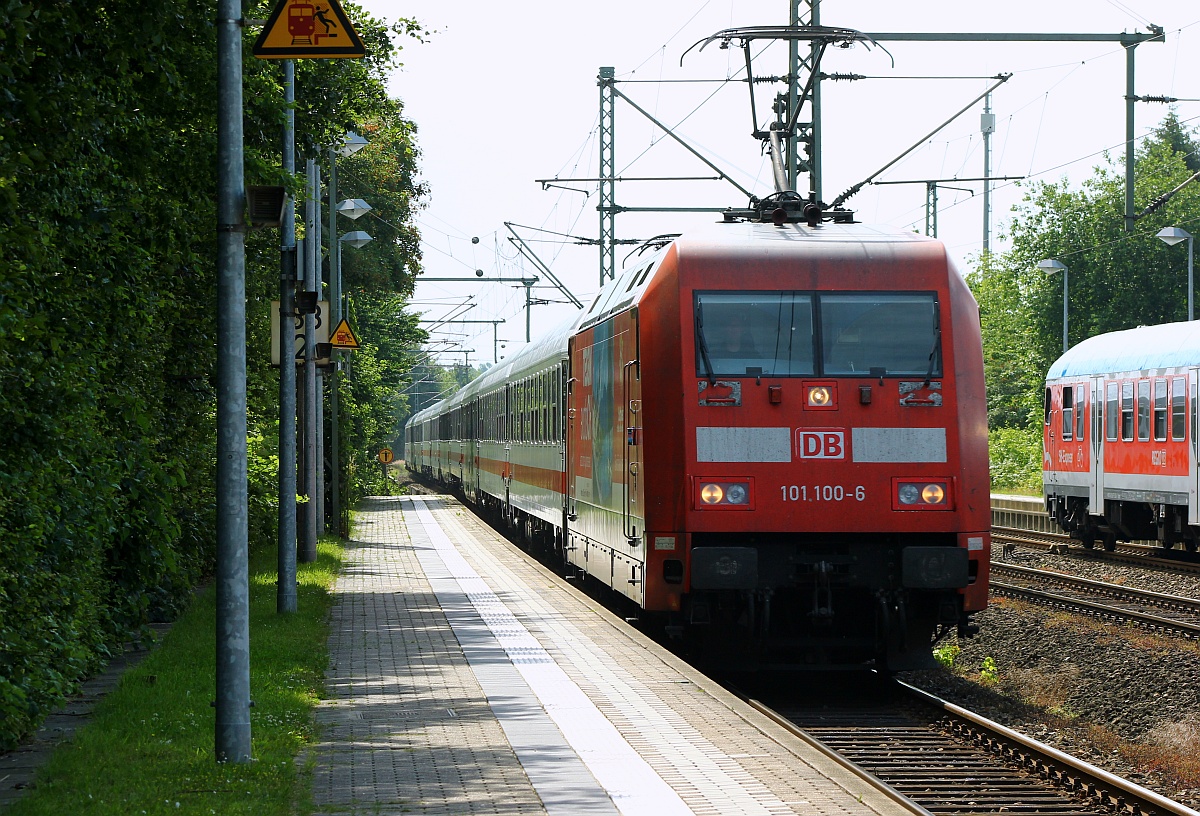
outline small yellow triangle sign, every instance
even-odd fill
[[[348,20],[338,0],[279,0],[253,48],[254,57],[265,59],[304,59],[359,58],[365,56],[365,48],[357,33]]]
[[[342,319],[331,334],[330,337],[331,345],[335,348],[353,350],[359,349],[360,345],[358,340],[351,329],[346,319]]]

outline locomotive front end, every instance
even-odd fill
[[[669,416],[670,389],[643,379],[647,449],[670,436],[680,451],[678,471],[657,475],[647,454],[647,608],[677,609],[682,626],[712,654],[735,653],[754,662],[804,666],[871,665],[897,670],[930,665],[932,640],[949,632],[971,633],[970,614],[985,607],[990,520],[982,365],[977,308],[940,244],[862,228],[746,225],[737,240],[679,244],[675,258],[680,372],[673,428]],[[667,362],[647,360],[647,370],[668,370]],[[646,341],[644,359],[665,344]]]

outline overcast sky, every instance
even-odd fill
[[[456,0],[361,0],[370,13],[387,20],[411,16],[435,32],[425,44],[407,43],[389,89],[419,128],[420,168],[432,192],[420,217],[426,276],[527,277],[537,271],[512,248],[503,222],[593,238],[598,234],[596,184],[583,181],[545,190],[534,179],[598,176],[599,66],[614,66],[621,90],[750,190],[761,196],[773,191],[770,166],[751,134],[749,95],[744,82],[711,82],[742,76],[742,51],[714,46],[680,57],[694,43],[723,28],[786,23],[788,0],[609,0],[603,3]],[[873,174],[983,92],[1001,71],[1014,76],[993,93],[992,175],[1081,183],[1108,151],[1118,161],[1124,154],[1125,51],[1116,43],[988,43],[962,44],[889,42],[827,51],[824,72],[864,74],[869,80],[823,83],[824,200]],[[1136,93],[1200,100],[1200,6],[1190,0],[1017,0],[989,4],[927,0],[918,3],[824,0],[821,23],[868,32],[1041,32],[1108,33],[1144,31],[1151,22],[1166,28],[1166,42],[1143,44],[1136,49]],[[419,282],[413,308],[439,318],[459,304],[470,304],[461,319],[508,321],[498,329],[510,355],[525,337],[524,286],[517,285]],[[984,172],[979,103],[878,178],[884,180],[979,177]],[[712,172],[631,107],[618,100],[616,115],[617,174],[627,176],[711,176]],[[982,189],[979,183],[952,184],[939,192],[938,235],[966,266],[982,247]],[[727,182],[687,181],[670,183],[625,182],[617,185],[616,202],[627,206],[745,206],[745,197]],[[924,184],[869,185],[846,202],[861,221],[924,231],[926,189]],[[526,229],[521,233],[564,283],[584,302],[599,286],[597,249]],[[714,215],[621,214],[615,222],[619,238],[645,238],[713,221]],[[438,337],[459,342],[473,364],[493,361],[492,328],[465,324]],[[996,182],[993,197],[993,250],[1003,250],[1005,223],[1024,192],[1012,183]],[[786,46],[776,44],[755,59],[756,75],[786,73]],[[569,306],[554,303],[533,308],[533,335],[570,314]],[[1166,115],[1164,104],[1137,104],[1136,134],[1142,137]],[[1175,108],[1183,121],[1200,125],[1200,101],[1180,101]],[[757,95],[760,124],[764,124],[777,86],[762,85]],[[535,298],[563,300],[555,290],[538,287]],[[462,353],[440,359],[463,362]]]

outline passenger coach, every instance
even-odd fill
[[[1090,548],[1099,540],[1106,549],[1113,549],[1118,540],[1156,540],[1168,549],[1178,545],[1195,552],[1200,529],[1197,495],[1197,373],[1200,368],[1200,322],[1178,322],[1104,334],[1087,339],[1065,353],[1049,369],[1044,396],[1044,494],[1049,514],[1063,530]]]
[[[635,260],[575,321],[487,373],[450,399],[413,417],[406,431],[408,467],[449,484],[559,554],[563,561],[612,588],[713,654],[729,653],[748,664],[871,665],[899,669],[929,664],[932,640],[951,631],[970,634],[970,615],[986,607],[990,524],[986,418],[978,312],[973,298],[941,242],[855,224],[737,223],[678,238]]]

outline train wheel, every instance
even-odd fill
[[[1117,542],[1116,535],[1112,533],[1104,534],[1103,541],[1103,549],[1110,552],[1115,550]]]
[[[1081,544],[1084,548],[1089,550],[1094,549],[1096,541],[1096,537],[1094,533],[1090,533],[1082,536],[1080,540]]]
[[[1184,541],[1184,546],[1187,552],[1191,553],[1195,553],[1197,550],[1197,541],[1193,538],[1189,538]]]

